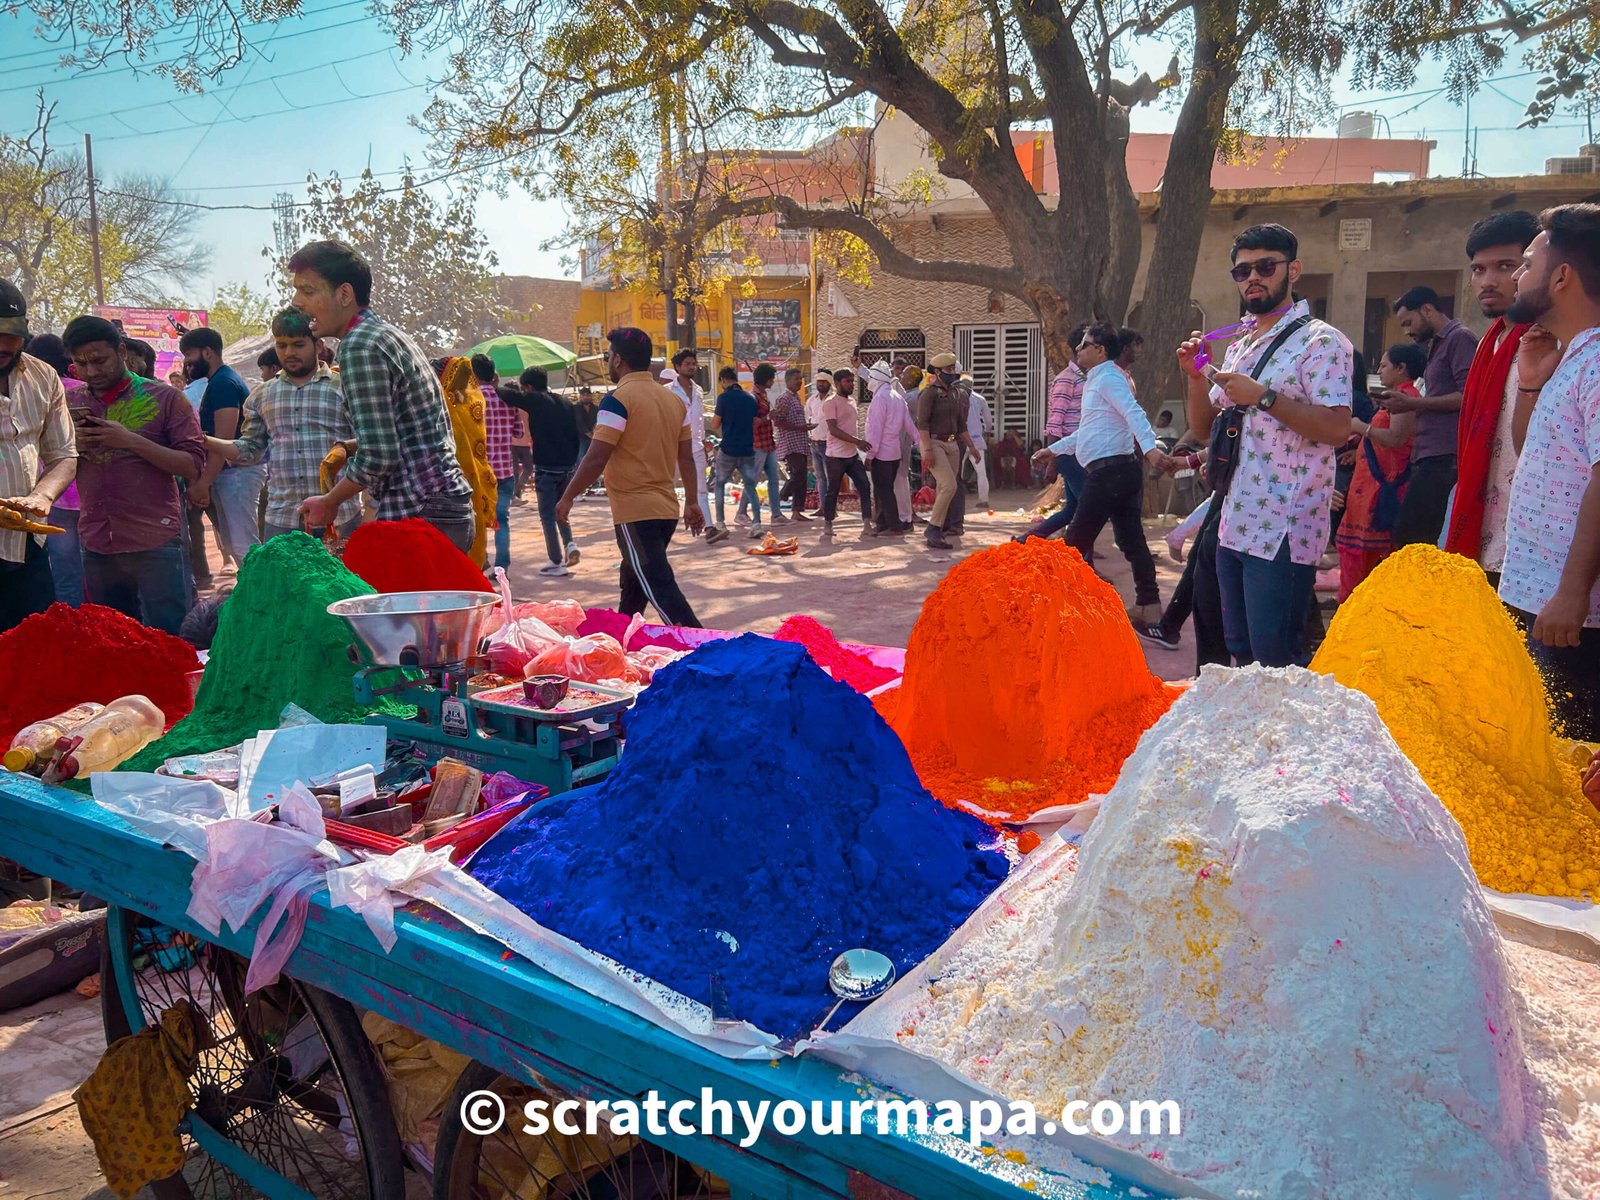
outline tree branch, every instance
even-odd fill
[[[1026,300],[1025,281],[1017,271],[988,264],[951,260],[922,259],[909,254],[895,245],[889,234],[867,215],[849,210],[809,209],[788,195],[773,195],[725,201],[714,209],[718,222],[771,213],[777,213],[788,227],[842,233],[857,238],[871,250],[887,273],[902,278],[922,281],[960,283],[997,290]]]

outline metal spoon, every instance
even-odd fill
[[[895,981],[897,969],[887,956],[869,949],[857,948],[842,952],[831,964],[828,977],[829,988],[839,998],[816,1028],[823,1030],[842,1004],[848,1001],[862,1002],[874,999],[886,992]]]

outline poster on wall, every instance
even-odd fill
[[[732,300],[733,356],[741,366],[750,366],[763,361],[769,362],[781,370],[799,360],[802,342],[801,300],[751,298]]]
[[[168,374],[174,370],[182,371],[182,357],[178,342],[185,330],[208,325],[208,312],[204,310],[153,308],[99,305],[93,308],[93,313],[116,324],[127,338],[144,340],[157,351],[156,375],[159,382],[167,382]]]

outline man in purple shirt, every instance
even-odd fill
[[[1388,392],[1381,401],[1395,416],[1392,427],[1402,439],[1409,433],[1413,436],[1409,481],[1393,536],[1396,548],[1414,543],[1437,544],[1444,527],[1450,498],[1457,476],[1457,431],[1465,384],[1477,346],[1477,337],[1442,310],[1440,296],[1430,287],[1420,286],[1408,290],[1393,306],[1400,325],[1412,339],[1429,349],[1423,395],[1417,398]]]
[[[86,598],[114,608],[150,626],[176,635],[192,599],[182,535],[186,520],[175,477],[197,481],[206,461],[206,447],[197,416],[183,394],[167,386],[130,376],[121,355],[122,334],[109,320],[82,315],[68,324],[62,339],[86,387],[71,398],[79,456],[77,479],[81,502],[79,532],[83,550]]]

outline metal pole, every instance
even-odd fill
[[[84,137],[87,177],[90,229],[96,300],[97,305],[105,305],[105,295],[97,208],[96,185],[92,153],[92,137],[86,133]]]

